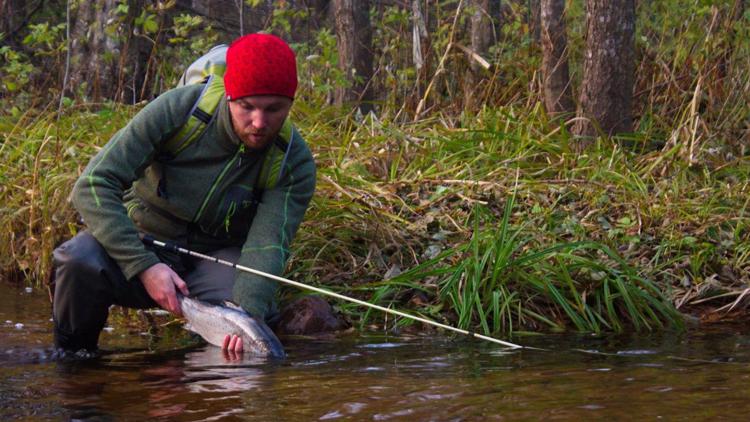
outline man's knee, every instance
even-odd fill
[[[55,276],[54,285],[53,315],[55,324],[55,343],[57,347],[73,350],[81,348],[92,350],[96,349],[99,333],[106,320],[109,307],[114,301],[110,278],[112,271],[113,262],[92,235],[84,231],[64,243],[53,251],[53,260]]]
[[[208,302],[219,304],[227,300],[231,300],[233,295],[233,289],[236,269],[213,262],[196,258],[193,262],[194,270],[185,275],[184,279],[192,296]],[[212,252],[210,255],[215,258],[231,262],[236,262],[240,255],[240,249],[235,247],[231,247]]]
[[[62,244],[53,251],[53,265],[56,272],[71,270],[78,273],[83,272],[87,273],[100,271],[108,258],[106,252],[99,242],[89,232],[83,231]]]
[[[119,279],[124,277],[117,266],[99,243],[90,233],[84,231],[57,247],[53,252],[54,290],[53,302],[56,308],[76,297],[85,297],[96,298],[100,295],[102,300],[108,300],[112,293],[112,283]]]

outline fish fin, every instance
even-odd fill
[[[237,304],[231,301],[227,300],[226,299],[223,303],[223,307],[224,306],[228,308],[245,313],[247,312]]]

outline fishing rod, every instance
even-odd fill
[[[303,289],[311,291],[367,307],[379,310],[386,313],[396,315],[438,327],[475,338],[492,342],[514,349],[523,348],[530,348],[519,345],[451,326],[427,319],[353,298],[320,288],[291,280],[221,259],[183,248],[173,243],[159,241],[150,235],[144,235],[142,239],[144,243],[171,251],[203,259],[234,268],[238,270],[254,274]]]

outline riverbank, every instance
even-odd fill
[[[681,128],[664,134],[648,129],[624,139],[598,141],[581,153],[576,152],[576,140],[547,119],[538,108],[503,107],[460,118],[436,117],[409,123],[385,115],[356,121],[334,109],[297,102],[293,117],[317,158],[318,190],[295,242],[287,277],[490,334],[530,331],[601,331],[657,328],[680,320],[678,312],[700,314],[706,322],[743,316],[750,261],[750,238],[748,234],[748,159],[716,143],[699,143]],[[70,187],[93,153],[137,111],[137,107],[100,105],[70,108],[59,121],[45,113],[0,117],[2,177],[2,270],[4,278],[25,277],[42,284],[48,278],[51,249],[81,227],[67,200]],[[385,317],[340,303],[339,308],[357,322],[383,324]],[[300,293],[284,289],[287,298]]]

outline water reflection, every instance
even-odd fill
[[[270,365],[274,362],[268,359],[246,356],[239,362],[227,359],[226,355],[216,347],[208,346],[202,349],[185,354],[184,371],[181,382],[188,385],[189,391],[196,393],[226,393],[248,391],[263,387],[264,373],[268,368],[260,369],[256,366]]]
[[[73,362],[75,363],[55,363],[56,377],[49,377],[50,384],[48,392],[55,397],[60,405],[73,420],[114,420],[114,414],[110,414],[102,404],[103,398],[107,395],[110,388],[110,384],[106,377],[91,376],[96,372],[94,368],[98,363]]]
[[[241,412],[245,407],[242,403],[240,394],[260,388],[271,388],[263,382],[274,363],[262,358],[247,357],[241,361],[227,359],[220,349],[210,346],[204,346],[195,350],[157,353],[141,351],[122,352],[106,355],[97,361],[85,362],[61,362],[53,364],[57,370],[49,387],[49,393],[57,397],[61,406],[74,419],[108,419],[125,414],[140,415],[158,419],[186,418],[193,420],[210,418],[219,407],[223,415]]]

